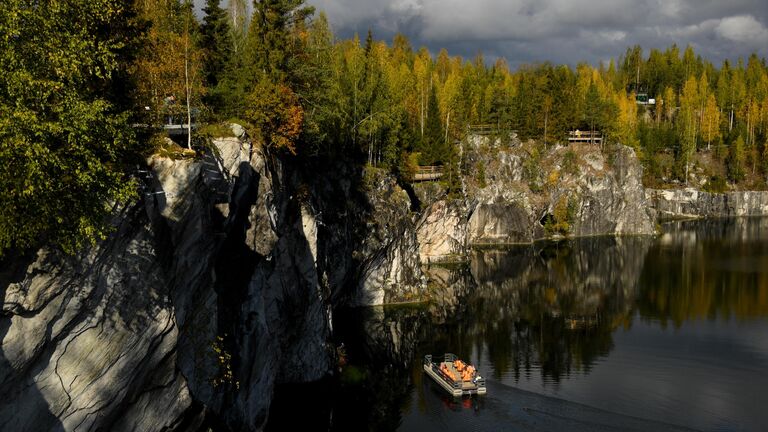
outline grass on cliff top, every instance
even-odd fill
[[[226,123],[218,123],[208,124],[204,125],[198,129],[196,135],[212,139],[217,138],[222,138],[235,137],[229,122]]]
[[[153,155],[174,160],[180,160],[195,156],[194,152],[182,146],[170,139],[167,133],[164,132],[152,135],[149,139],[149,143],[150,155]]]

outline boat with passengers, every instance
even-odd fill
[[[474,366],[461,360],[455,355],[451,353],[445,353],[442,361],[440,363],[433,361],[433,355],[425,355],[423,365],[424,371],[444,389],[456,397],[477,394],[482,395],[487,393],[485,378],[481,377]]]

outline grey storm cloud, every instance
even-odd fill
[[[481,51],[487,58],[505,57],[511,64],[546,61],[574,64],[580,61],[595,63],[619,56],[628,47],[638,44],[645,48],[665,48],[675,43],[682,48],[690,44],[702,56],[716,62],[727,58],[746,57],[754,52],[764,58],[768,52],[768,2],[763,0],[439,0],[309,0],[308,3],[326,12],[335,32],[341,37],[349,37],[355,33],[363,35],[370,28],[377,39],[389,39],[397,32],[407,35],[415,46],[425,45],[433,52],[446,47],[450,54],[471,57]]]

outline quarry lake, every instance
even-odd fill
[[[339,377],[320,384],[278,387],[266,430],[290,430],[298,425],[315,430],[488,431],[695,430],[764,431],[768,421],[768,220],[745,218],[675,222],[662,225],[662,234],[656,237],[596,237],[473,252],[469,265],[430,268],[432,298],[427,304],[337,311],[333,323],[347,351],[347,362]],[[453,399],[422,372],[424,354],[440,355],[450,351],[475,364],[488,383],[487,396]]]

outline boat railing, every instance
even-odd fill
[[[484,387],[486,386],[486,382],[485,378],[484,378],[479,375],[478,374],[476,380],[475,378],[474,384],[478,387]]]

